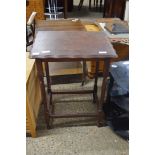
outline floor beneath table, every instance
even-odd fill
[[[115,134],[108,126],[99,128],[96,125],[96,120],[93,118],[64,118],[54,119],[54,125],[53,129],[47,130],[44,119],[43,111],[43,107],[41,107],[39,114],[37,129],[37,138],[33,138],[29,137],[26,138],[27,148],[27,155],[74,155],[74,154],[81,155],[128,155],[129,143]],[[53,99],[56,106],[56,113],[82,112],[96,112],[96,105],[92,103],[92,95],[55,95]],[[61,84],[53,85],[51,89],[60,91],[65,90],[76,90],[81,89],[85,90],[93,88],[93,80],[89,80],[83,88],[80,83]],[[100,94],[100,88],[102,80],[100,77],[98,84],[99,86],[98,94]]]

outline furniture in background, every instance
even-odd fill
[[[94,2],[94,6],[97,11],[98,7],[98,2],[99,4],[100,10],[101,12],[102,6],[102,0],[93,0]],[[79,10],[81,10],[84,0],[80,0],[78,7]],[[89,10],[91,10],[92,6],[92,4],[91,6],[92,0],[89,0]]]
[[[47,0],[47,7],[45,7],[45,9],[46,11],[47,9],[47,13],[45,10],[45,16],[46,15],[47,15],[50,17],[50,21],[52,19],[57,19],[59,14],[62,14],[62,12],[60,12],[60,8],[62,11],[62,8],[58,7],[57,0]]]
[[[39,81],[37,74],[36,66],[35,64],[35,60],[29,59],[29,54],[27,51],[26,56],[26,133],[30,134],[32,137],[36,137],[36,129],[37,119],[40,107],[41,101],[41,95]]]
[[[116,35],[111,35],[106,31],[103,30],[103,28],[101,28],[100,23],[104,23],[102,24],[109,23],[121,23],[127,25],[128,25],[128,23],[120,20],[119,18],[99,18],[101,19],[96,19],[96,22],[86,26],[87,31],[102,31],[106,32],[114,48],[115,49],[118,56],[119,57],[110,61],[112,62],[116,61],[127,60],[129,57],[129,41],[128,34]],[[87,62],[88,70],[88,75],[90,78],[94,78],[95,74],[96,65],[95,61],[89,61],[91,62]],[[104,62],[99,62],[99,73],[102,73],[104,69]]]
[[[43,20],[45,19],[45,15],[44,12],[45,14],[45,9],[46,5],[44,4],[46,4],[46,0],[29,0],[29,1],[26,6],[26,21],[27,21],[33,11],[37,12],[37,14],[36,19]],[[64,9],[63,13],[64,11],[64,16],[65,20],[67,18],[68,2],[68,1],[72,1],[70,0],[63,0],[63,5]],[[69,4],[71,4],[70,2]]]
[[[80,0],[78,7],[78,10],[81,10],[84,0]],[[89,0],[89,8],[90,10],[91,1],[92,0]]]
[[[111,18],[109,17],[113,18],[117,18],[115,17],[122,19],[123,21],[124,17],[126,4],[126,0],[104,0],[103,16],[103,18]]]
[[[112,43],[114,49],[115,49],[118,56],[118,58],[114,59],[111,60],[111,63],[117,61],[128,60],[129,58],[129,45],[120,43]],[[94,78],[95,74],[96,67],[96,63],[95,61],[91,61],[90,64],[90,68],[88,72],[88,76],[91,78]],[[99,64],[99,74],[100,72],[101,74],[104,69],[104,62],[100,61]]]
[[[63,13],[65,19],[66,18],[67,18],[68,3],[68,0],[62,0],[64,1],[58,0],[45,0],[45,15],[49,16],[51,20],[52,19],[56,19],[60,16],[59,15]],[[61,12],[62,11],[64,12]]]
[[[85,117],[95,117],[97,121],[97,127],[103,126],[103,119],[104,114],[102,110],[103,105],[105,97],[107,85],[107,80],[109,73],[110,60],[113,58],[117,57],[117,56],[114,50],[107,37],[104,33],[93,32],[71,31],[39,31],[36,36],[36,39],[30,54],[30,58],[35,59],[37,67],[38,75],[40,82],[40,86],[41,90],[42,98],[44,105],[45,120],[48,129],[51,127],[50,122],[50,117],[53,121],[54,118]],[[97,92],[98,70],[98,65],[96,66],[96,70],[94,86],[94,90],[79,91],[59,92],[55,92],[51,90],[51,84],[48,67],[46,69],[45,67],[47,80],[48,89],[48,93],[46,93],[45,88],[44,82],[43,63],[46,62],[59,62],[63,61],[67,62],[72,61],[87,61],[90,60],[95,60],[97,64],[99,60],[105,62],[105,65],[103,73],[104,76],[101,88],[101,96],[98,100]],[[66,114],[56,114],[54,110],[54,104],[52,100],[52,95],[57,94],[86,94],[90,92],[93,96],[93,100],[97,105],[97,109],[96,113],[88,113]]]
[[[101,27],[97,24],[99,23],[103,23],[116,21],[120,22],[120,19],[116,18],[103,18],[99,19],[96,19],[96,22],[95,22],[91,20],[81,20],[83,21],[77,20],[73,20],[69,19],[65,20],[52,20],[54,21],[38,20],[36,22],[36,31],[98,31],[102,31]],[[123,52],[118,53],[118,58],[115,59],[118,60],[119,60],[128,58],[129,52],[129,50],[128,45],[122,44],[121,45],[117,42],[120,40],[114,38],[110,41],[114,43],[113,44],[119,44],[115,47],[118,48],[118,45],[120,46],[120,49],[117,50],[119,50]],[[88,72],[88,76],[92,78],[96,77],[95,76],[96,68],[96,62],[94,61],[89,61],[87,62]],[[81,74],[82,72],[80,68],[76,69],[68,69],[68,70],[64,72],[64,70],[60,70],[60,72],[53,73],[56,75],[73,74]],[[99,67],[98,72],[101,73],[103,72],[104,67],[104,63],[101,61],[99,61]],[[35,124],[34,126],[31,130],[35,132],[36,135],[35,126]],[[27,132],[29,131],[30,134],[30,129],[28,130],[27,128]],[[35,111],[37,111],[37,106]],[[31,125],[26,125],[29,127]],[[33,115],[30,117],[33,117],[34,113]],[[36,114],[36,118],[37,120],[37,116]],[[35,109],[34,105],[33,108]],[[35,68],[36,70],[36,65]],[[30,68],[29,66],[28,68]],[[30,119],[31,121],[31,118]],[[28,119],[27,120],[28,122]]]
[[[35,35],[35,17],[37,13],[36,12],[32,12],[32,13],[27,22],[26,27],[26,48],[31,45],[33,44],[33,42]]]
[[[28,3],[28,5],[26,5],[26,20],[27,22],[29,18],[32,13],[33,12],[37,12],[37,14],[36,19],[39,20],[37,19],[44,20],[45,18],[44,14],[45,4],[45,0],[29,0]]]
[[[109,80],[109,84],[108,88],[106,101],[104,105],[103,109],[105,113],[107,121],[107,123],[112,130],[124,139],[129,140],[129,61],[122,61],[115,62],[111,64],[110,71]]]
[[[73,0],[67,0],[67,11],[70,12],[73,10]],[[59,7],[63,7],[64,5],[64,0],[57,0],[58,4]]]

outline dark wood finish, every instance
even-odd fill
[[[73,117],[96,117],[98,126],[103,126],[103,113],[102,108],[104,101],[106,90],[107,79],[110,59],[117,56],[113,48],[105,34],[103,33],[88,32],[64,31],[59,32],[59,31],[42,31],[37,33],[33,48],[29,56],[36,59],[37,68],[38,74],[40,81],[41,92],[44,103],[45,121],[46,119],[47,128],[50,128],[50,116],[52,123],[54,118]],[[66,92],[52,92],[50,89],[50,93],[46,94],[45,90],[45,86],[43,80],[43,68],[42,64],[45,62],[45,70],[49,69],[47,68],[48,62],[57,61],[84,61],[88,60],[93,60],[97,61],[97,65],[99,60],[105,61],[105,68],[103,76],[104,76],[101,92],[101,97],[99,101],[97,94],[97,80],[98,64],[96,70],[96,76],[94,84],[94,90],[89,90],[78,92],[80,91]],[[81,113],[75,114],[55,114],[54,108],[54,104],[52,101],[52,94],[65,94],[67,93],[72,94],[80,94],[93,93],[95,101],[97,105],[97,114],[84,113],[86,114]],[[41,54],[40,51],[47,51],[51,51],[47,54],[46,52]],[[99,51],[105,51],[108,53],[99,54]],[[40,56],[37,55],[33,53],[40,53]],[[46,71],[48,76],[48,71]]]
[[[36,29],[39,30],[43,30],[48,31],[46,30],[56,31],[60,31],[58,30],[65,31],[86,31],[86,30],[83,25],[96,24],[101,22],[110,23],[121,23],[127,25],[128,25],[128,23],[119,19],[120,18],[98,18],[95,23],[91,20],[78,21],[74,22],[71,19],[63,20],[50,21],[40,20],[36,22]],[[118,55],[118,57],[117,59],[123,60],[129,57],[129,50],[128,45],[117,43],[113,43],[113,46],[116,51]],[[95,74],[95,62],[90,62],[92,63],[91,72],[89,72],[88,76],[92,78]],[[83,74],[84,72],[83,76],[82,85],[84,84],[86,77],[87,74],[85,70],[86,70],[85,63],[83,63]],[[104,63],[103,62],[99,62],[99,72],[102,72],[104,67]],[[100,31],[102,31],[102,28],[99,27]],[[115,39],[113,40],[117,40],[119,39]],[[115,61],[116,59],[112,60]],[[58,61],[57,59],[56,61]]]
[[[80,20],[76,21],[72,21],[71,19],[66,19],[68,20],[51,20],[53,21],[39,20],[37,21],[36,26],[37,31],[86,31],[85,27],[84,26],[81,22]],[[82,80],[82,85],[84,84],[86,76],[85,73],[86,75],[86,62],[83,62],[83,72],[84,70]],[[48,75],[49,73],[47,72],[46,74]],[[47,87],[50,88],[50,86]]]
[[[96,113],[86,113],[88,114],[84,113],[78,113],[76,114],[57,114],[53,115],[55,114],[51,115],[50,116],[50,117],[55,118],[68,118],[81,117],[97,117]]]
[[[104,19],[106,17],[110,18],[108,17],[117,17],[123,20],[124,18],[125,8],[126,4],[126,0],[105,0],[104,2],[103,15]]]
[[[100,61],[96,61],[96,68],[95,79],[94,86],[93,99],[93,103],[96,103],[97,101],[97,86],[98,76],[99,62]]]
[[[68,0],[64,0],[64,19],[67,19],[67,11],[68,7],[67,4]]]
[[[48,93],[52,92],[51,91],[50,84],[51,86],[51,79],[49,73],[49,67],[48,62],[43,63],[45,64],[45,68],[46,74],[47,83]]]
[[[75,31],[75,32],[71,31],[65,32],[67,31],[39,31],[36,36],[35,42],[34,43],[32,51],[31,49],[30,57],[36,59],[36,58],[45,59],[51,59],[51,61],[58,59],[59,60],[65,60],[63,59],[70,60],[84,60],[97,59],[110,58],[114,58],[117,56],[109,40],[104,32],[100,33],[96,32],[87,32],[83,31],[83,32],[79,31]],[[47,52],[47,53],[44,52],[48,51]]]
[[[67,11],[70,12],[72,11],[74,6],[73,5],[73,0],[68,0],[67,5],[68,3],[67,8],[68,8]]]
[[[73,10],[73,0],[66,0],[67,2],[67,11],[70,12]],[[60,7],[64,5],[64,0],[57,0],[58,2],[58,6],[60,6]]]
[[[104,124],[102,117],[103,119],[104,112],[103,114],[103,109],[102,109],[104,104],[106,95],[107,81],[109,74],[110,63],[110,59],[105,59],[104,63],[105,65],[103,73],[103,78],[104,76],[101,89],[101,97],[99,101],[98,110],[98,125],[99,127],[103,125],[103,122]]]
[[[94,93],[94,91],[92,90],[86,90],[84,91],[71,91],[59,92],[53,91],[52,94],[85,94]]]
[[[87,69],[86,62],[87,61],[83,61],[83,65],[82,63],[83,67],[83,71],[82,78],[82,86],[83,86],[86,80],[87,71],[86,67]]]

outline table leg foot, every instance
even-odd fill
[[[103,127],[103,123],[102,122],[98,122],[97,125],[99,127]]]
[[[48,89],[47,92],[50,93],[51,93],[51,89]]]
[[[96,104],[97,102],[97,98],[96,94],[93,94],[93,103]]]
[[[81,86],[84,86],[85,83],[84,79],[81,84]]]
[[[99,111],[98,115],[97,126],[99,127],[103,127],[105,123],[104,118],[104,113],[101,111]]]
[[[48,130],[51,129],[51,125],[47,125],[47,128]]]

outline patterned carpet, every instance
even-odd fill
[[[54,128],[47,130],[45,125],[43,113],[43,107],[41,107],[39,115],[37,130],[37,138],[33,138],[29,137],[26,138],[27,148],[27,155],[128,155],[128,151],[129,147],[128,142],[124,140],[115,134],[108,126],[99,128],[96,125],[96,120],[91,118],[64,118],[54,119]],[[92,94],[89,95],[55,95],[53,99],[56,105],[56,112],[67,113],[71,111],[74,112],[94,112],[97,106],[92,103]],[[69,84],[53,85],[52,88],[54,90],[72,90],[85,89],[83,90],[89,89],[93,87],[93,80],[89,80],[83,88],[80,83],[73,83]],[[101,86],[101,79],[99,79],[98,86]],[[100,95],[100,90],[98,92]]]

